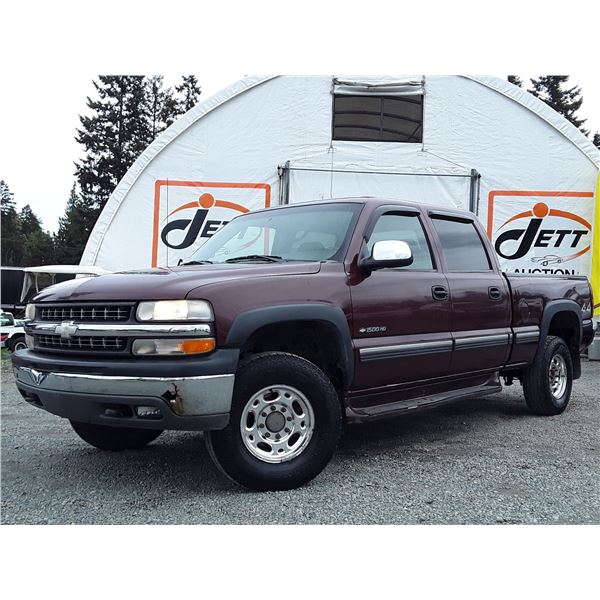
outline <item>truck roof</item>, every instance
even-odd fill
[[[448,214],[450,213],[463,214],[467,213],[473,215],[469,210],[465,209],[412,201],[397,198],[393,198],[370,196],[359,196],[355,197],[342,197],[320,200],[314,200],[270,207],[251,211],[254,213],[300,206],[310,206],[328,204],[350,203],[367,204],[375,206],[393,204],[406,207],[418,209],[425,207],[430,210]]]

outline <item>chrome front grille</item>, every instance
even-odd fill
[[[35,319],[25,322],[25,332],[31,339],[33,349],[41,352],[122,358],[131,357],[131,347],[134,340],[141,338],[193,338],[214,336],[213,325],[208,323],[141,323],[135,320],[135,302],[101,306],[97,303],[63,304],[36,304]]]
[[[82,322],[125,322],[131,319],[132,305],[122,304],[98,305],[89,305],[65,304],[63,305],[38,305],[36,308],[36,320],[60,322],[65,321]]]
[[[115,337],[81,336],[69,338],[63,338],[59,335],[41,334],[35,335],[35,347],[56,350],[83,351],[114,352],[124,352],[127,348],[127,338],[123,337]]]

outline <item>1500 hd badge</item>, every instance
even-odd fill
[[[359,329],[359,333],[382,333],[386,331],[388,327],[384,326],[372,326],[368,327],[362,327]]]

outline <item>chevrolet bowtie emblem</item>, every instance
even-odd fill
[[[60,334],[61,338],[68,339],[74,336],[78,329],[78,327],[72,320],[67,322],[63,322],[55,327],[55,333]]]
[[[46,376],[46,373],[38,371],[34,369],[27,369],[33,382],[38,386],[43,382]]]

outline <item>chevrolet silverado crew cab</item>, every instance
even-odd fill
[[[26,348],[12,355],[17,385],[26,402],[67,419],[82,439],[102,450],[140,449],[166,430],[203,430],[211,457],[224,473],[239,484],[255,490],[293,489],[316,477],[331,459],[345,424],[392,417],[403,412],[456,399],[499,392],[503,381],[521,380],[527,407],[536,415],[557,415],[567,408],[574,380],[580,376],[580,353],[593,338],[591,289],[585,277],[546,277],[502,274],[495,254],[477,218],[471,213],[384,199],[355,198],[279,207],[244,214],[223,226],[180,267],[111,274],[59,283],[40,292],[27,307]]]

